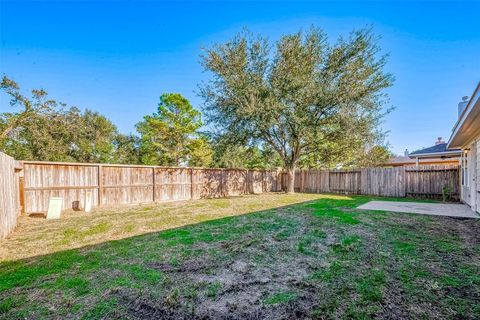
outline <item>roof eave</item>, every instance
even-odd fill
[[[467,142],[465,137],[461,137],[462,131],[466,122],[467,124],[470,117],[472,119],[480,114],[480,82],[479,82],[472,96],[464,110],[460,116],[454,127],[448,143],[447,144],[448,149],[456,148],[460,148]]]
[[[428,153],[416,154],[412,154],[408,156],[412,159],[419,158],[434,158],[451,157],[460,156],[462,152],[461,150],[450,150],[452,151],[440,152]]]

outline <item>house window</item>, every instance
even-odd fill
[[[469,185],[468,172],[468,155],[466,150],[462,156],[462,162],[461,166],[462,172],[462,184],[463,186],[467,186]]]

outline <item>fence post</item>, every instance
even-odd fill
[[[18,191],[16,195],[16,201],[18,206],[19,204],[19,207],[17,211],[17,215],[23,215],[25,212],[25,199],[24,182],[23,163],[19,161],[14,160],[14,175],[15,179],[18,179]]]
[[[225,169],[227,170],[224,170],[224,182],[223,180],[224,186],[224,196],[228,196],[229,195],[228,182],[228,175],[229,169]]]
[[[190,180],[191,188],[190,193],[191,199],[194,199],[194,182],[193,173],[194,175],[193,170],[194,172],[193,168],[191,169],[190,170]]]
[[[403,165],[401,168],[402,185],[403,187],[401,191],[402,191],[402,197],[406,197],[407,185],[407,176],[406,169]]]
[[[333,192],[331,190],[331,176],[330,178],[332,171],[330,170],[326,171],[328,172],[328,191],[329,193]]]
[[[222,197],[225,196],[224,191],[224,169],[222,168],[220,172],[220,193]]]
[[[265,172],[266,171],[262,170],[262,193],[266,192],[265,191]]]
[[[103,191],[103,172],[102,165],[98,165],[98,202],[98,206],[100,206],[102,205]]]
[[[299,185],[300,192],[304,192],[304,170],[302,169],[299,170],[300,186]]]
[[[277,167],[277,191],[282,192],[283,190],[283,184],[284,186],[283,179],[283,169],[278,169]]]
[[[19,175],[19,194],[20,200],[19,198],[20,206],[20,214],[24,215],[25,213],[25,197],[24,176]]]
[[[155,171],[155,167],[152,167],[152,180],[153,186],[152,191],[153,189],[152,193],[153,191],[152,199],[155,204],[156,200],[156,188]]]

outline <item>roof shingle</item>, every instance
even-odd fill
[[[431,147],[415,151],[409,154],[409,156],[420,155],[424,154],[439,153],[448,153],[457,151],[460,152],[462,151],[459,149],[447,149],[447,143],[442,143]]]

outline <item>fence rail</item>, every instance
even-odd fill
[[[20,194],[18,174],[16,171],[18,164],[13,158],[1,152],[0,153],[0,239],[2,239],[12,231],[16,225],[18,216],[20,211]]]

